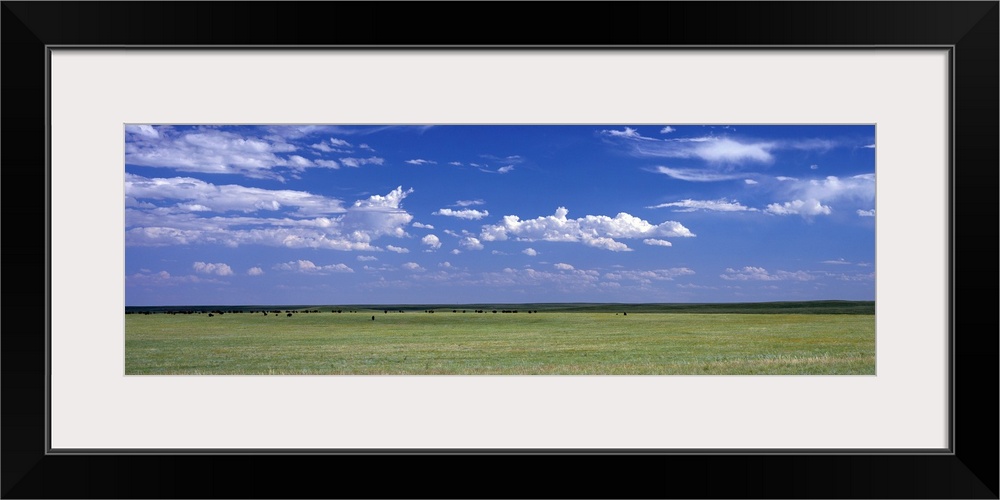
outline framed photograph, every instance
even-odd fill
[[[36,197],[8,204],[8,214],[31,213],[24,237],[7,239],[12,263],[45,256],[43,290],[8,300],[8,311],[35,311],[46,320],[36,333],[11,326],[4,338],[4,497],[300,497],[323,480],[291,485],[282,477],[305,465],[335,468],[343,478],[328,496],[445,496],[459,491],[425,481],[441,465],[484,486],[460,496],[525,496],[522,483],[497,481],[514,473],[534,477],[564,460],[589,480],[577,485],[546,477],[527,496],[884,497],[998,498],[996,431],[996,401],[995,319],[956,299],[982,293],[976,279],[957,280],[959,245],[995,248],[993,229],[957,232],[959,215],[983,228],[996,228],[998,3],[580,4],[578,14],[616,32],[614,46],[576,25],[565,42],[523,45],[474,34],[439,39],[448,19],[474,14],[475,4],[261,3],[3,3],[7,186],[44,185],[44,207]],[[540,33],[560,23],[508,3],[475,30],[495,31],[519,19]],[[354,479],[373,466],[400,478],[377,486]],[[695,33],[690,23],[723,8],[727,20]],[[252,485],[238,482],[250,460],[265,473]],[[348,21],[360,18],[394,28],[384,36]],[[43,245],[36,253],[17,251],[31,238]]]

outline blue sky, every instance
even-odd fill
[[[125,305],[350,304],[516,302],[727,302],[793,300],[875,300],[875,126],[797,126],[600,124],[592,125],[283,126],[125,126]]]

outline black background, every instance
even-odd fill
[[[998,325],[996,311],[998,236],[998,65],[998,2],[986,2],[620,2],[606,3],[448,2],[444,3],[220,2],[2,2],[2,147],[4,240],[1,253],[16,281],[3,296],[2,371],[2,496],[8,498],[671,498],[998,498]],[[48,266],[45,143],[46,45],[141,45],[150,45],[598,45],[696,45],[857,46],[954,46],[954,162],[952,172],[952,265],[954,454],[905,455],[858,453],[782,454],[542,454],[538,453],[338,455],[127,454],[55,455],[45,453],[45,378]]]

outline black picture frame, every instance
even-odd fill
[[[692,2],[540,3],[470,2],[3,2],[2,7],[2,148],[0,156],[6,177],[4,210],[8,237],[2,250],[8,264],[45,275],[16,281],[5,298],[2,344],[2,494],[4,498],[136,498],[488,497],[671,498],[998,498],[997,318],[991,302],[996,290],[998,151],[998,85],[1000,6],[998,2]],[[437,453],[332,455],[204,453],[158,454],[49,454],[46,441],[49,251],[47,144],[47,46],[84,47],[131,46],[247,47],[252,46],[482,46],[699,47],[731,46],[754,47],[952,47],[951,280],[951,450],[937,454],[794,453],[726,454],[722,453],[650,454]],[[366,480],[372,470],[381,480]]]

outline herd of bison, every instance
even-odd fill
[[[322,313],[318,309],[308,310],[276,310],[231,310],[227,311],[219,310],[204,311],[198,310],[168,310],[155,312],[149,311],[126,311],[125,314],[140,314],[144,315],[159,314],[168,314],[172,315],[183,314],[205,314],[207,311],[207,317],[211,317],[220,316],[226,314],[260,314],[264,316],[285,314],[287,318],[297,314]],[[480,309],[476,309],[471,312],[482,314],[489,313],[519,313],[518,309],[494,309],[490,310]],[[346,312],[349,313],[357,313],[357,310],[350,310],[336,309],[329,312],[338,314]],[[382,314],[397,313],[404,313],[404,310],[391,310],[385,309]],[[459,310],[454,308],[451,313],[468,313],[466,309]],[[430,313],[436,313],[432,308],[421,312]],[[526,313],[530,314],[539,312],[536,310],[527,310]]]
[[[286,317],[291,317],[296,314],[322,313],[319,309],[307,310],[234,310],[225,311],[216,309],[211,311],[193,310],[181,310],[147,311],[126,311],[125,314],[139,314],[143,315],[160,314],[168,314],[172,315],[183,314],[205,314],[207,311],[207,317],[211,318],[217,316],[221,316],[227,313],[232,314],[263,314],[263,316],[273,315],[277,318],[280,314],[284,313]],[[493,309],[488,311],[484,309],[476,309],[472,311],[479,314],[492,313],[518,313],[518,309]],[[357,313],[357,310],[350,310],[336,309],[329,312],[338,314],[346,312],[349,313]],[[404,310],[391,310],[385,309],[382,314],[397,313],[404,313]],[[468,313],[466,309],[459,310],[454,308],[451,313]],[[531,314],[537,314],[538,310],[527,310],[526,313]],[[428,309],[421,312],[430,313],[435,313],[434,309]],[[370,320],[375,321],[376,317],[374,314]],[[627,312],[622,314],[627,316]]]

